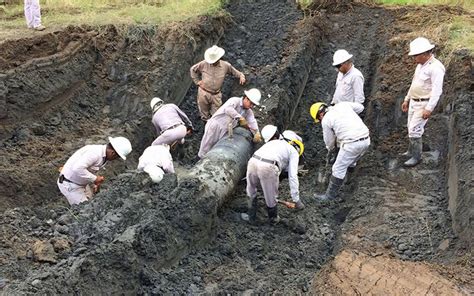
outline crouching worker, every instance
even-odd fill
[[[130,142],[127,138],[121,137],[108,137],[109,143],[106,145],[87,145],[76,151],[67,161],[60,171],[60,175],[57,182],[58,187],[71,205],[84,202],[92,198],[93,194],[97,193],[105,178],[99,175],[95,175],[107,162],[114,160],[120,157],[125,160],[128,154],[133,150]]]
[[[217,111],[206,124],[204,134],[200,145],[200,149],[198,153],[199,158],[203,158],[207,152],[211,150],[216,143],[227,135],[229,130],[239,126],[249,129],[254,134],[253,142],[257,143],[261,142],[261,135],[258,129],[258,125],[253,113],[252,108],[256,105],[260,105],[261,94],[259,90],[254,88],[244,92],[244,97],[233,97],[227,100]]]
[[[312,105],[310,111],[312,117],[316,123],[321,122],[323,133],[323,138],[327,149],[330,151],[335,148],[336,140],[340,148],[335,161],[332,167],[332,174],[325,194],[316,194],[315,197],[322,200],[333,199],[336,197],[346,175],[347,170],[350,166],[354,167],[359,159],[367,150],[370,144],[369,130],[358,115],[363,109],[362,104],[350,102],[342,102],[335,105],[336,106],[329,107],[324,103],[319,102]]]
[[[270,223],[274,224],[278,223],[280,219],[278,215],[277,205],[279,182],[279,175],[283,170],[287,170],[290,187],[290,191],[292,199],[296,204],[296,209],[303,209],[304,205],[300,199],[299,194],[298,168],[299,158],[305,149],[301,138],[292,131],[284,131],[281,136],[276,126],[268,125],[262,129],[262,136],[265,142],[263,146],[255,152],[248,162],[246,178],[247,182],[246,192],[250,199],[249,204],[249,221],[255,224],[257,209],[257,187],[260,183],[264,195]]]
[[[174,173],[174,167],[172,157],[169,151],[169,145],[154,145],[146,148],[142,155],[140,156],[138,165],[137,170],[147,172],[154,183],[158,183],[162,180],[165,173]]]

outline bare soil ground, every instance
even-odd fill
[[[34,37],[4,41],[0,46],[0,131],[2,150],[0,166],[0,235],[0,275],[9,281],[4,294],[97,294],[101,293],[150,294],[216,294],[220,293],[269,294],[428,294],[453,295],[473,293],[472,238],[472,156],[472,56],[467,52],[459,51],[448,65],[443,100],[428,125],[423,163],[412,170],[402,169],[400,153],[406,149],[405,117],[398,107],[409,86],[415,65],[406,55],[409,41],[425,31],[424,23],[435,15],[441,23],[463,12],[445,7],[384,9],[341,1],[337,6],[319,4],[304,13],[288,1],[234,1],[227,6],[230,17],[203,18],[193,23],[161,28],[152,27],[123,29],[78,27]],[[198,118],[195,101],[196,91],[188,76],[189,67],[202,58],[203,50],[216,42],[227,50],[225,58],[248,76],[248,86],[262,89],[266,108],[256,111],[260,126],[270,122],[299,131],[305,142],[305,167],[310,172],[300,177],[301,195],[307,206],[301,213],[281,208],[282,223],[274,227],[267,224],[263,203],[259,212],[259,224],[251,227],[239,218],[246,209],[245,182],[241,183],[223,207],[217,208],[212,200],[198,201],[192,198],[199,192],[199,184],[191,182],[177,191],[177,177],[169,175],[158,185],[152,185],[145,176],[134,171],[139,154],[153,139],[148,102],[155,95],[180,105],[197,125],[197,131],[187,142],[182,155],[177,156],[178,175],[193,166],[204,127]],[[355,65],[365,74],[367,103],[365,120],[371,131],[372,147],[348,179],[339,200],[324,203],[314,200],[311,196],[325,187],[316,180],[326,157],[320,127],[312,123],[308,111],[312,102],[329,99],[333,92],[336,73],[331,66],[332,54],[337,48],[345,48],[354,54]],[[107,167],[107,186],[88,204],[70,208],[56,189],[57,168],[76,149],[87,143],[104,142],[108,134],[122,134],[132,139],[134,150],[131,160]],[[229,78],[223,88],[224,98],[241,95],[244,88]],[[281,181],[280,197],[289,198],[288,181]],[[439,40],[438,53],[442,53],[444,40]]]

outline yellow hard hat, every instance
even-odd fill
[[[304,145],[302,140],[300,136],[299,136],[293,131],[289,130],[285,130],[282,134],[283,138],[298,151],[299,156],[301,156],[303,154],[304,150]]]
[[[327,108],[327,105],[323,102],[316,102],[318,103],[314,103],[310,108],[310,114],[313,119],[314,119],[315,123],[317,123],[319,122],[318,115],[322,108]]]

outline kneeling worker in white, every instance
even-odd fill
[[[154,145],[145,149],[142,155],[140,156],[138,165],[137,170],[147,172],[154,183],[158,183],[162,180],[165,173],[174,173],[174,167],[172,157],[169,151],[169,145]]]
[[[127,155],[132,151],[132,147],[130,141],[123,137],[109,137],[109,143],[106,145],[87,145],[76,151],[68,160],[61,170],[57,183],[58,187],[63,195],[67,198],[70,205],[78,204],[91,199],[93,194],[99,191],[100,186],[105,179],[103,176],[95,175],[108,161],[114,160],[120,157],[125,160]],[[93,186],[91,189],[91,183]]]
[[[316,197],[323,200],[335,198],[342,184],[347,172],[348,166],[354,166],[358,160],[367,150],[370,144],[369,130],[357,114],[364,109],[360,103],[342,102],[330,107],[323,103],[319,102],[312,105],[310,111],[312,117],[316,123],[321,121],[323,132],[323,137],[326,147],[329,151],[335,148],[336,140],[340,148],[335,162],[332,167],[332,173],[328,187],[325,194],[317,194]]]
[[[266,144],[256,151],[248,163],[246,178],[247,182],[247,194],[250,198],[249,209],[249,218],[252,223],[256,220],[257,206],[257,185],[261,185],[264,195],[270,222],[274,224],[278,222],[279,218],[277,208],[277,203],[279,183],[279,176],[282,170],[287,170],[289,179],[291,198],[296,204],[296,209],[303,209],[304,205],[300,199],[299,194],[298,168],[299,158],[305,149],[301,138],[292,131],[284,131],[281,136],[276,126],[268,125],[262,129],[262,136]]]

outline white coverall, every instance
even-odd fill
[[[258,132],[258,125],[253,112],[251,109],[244,109],[242,103],[244,97],[232,97],[225,102],[208,121],[206,125],[203,137],[201,141],[200,148],[198,155],[201,158],[221,139],[227,134],[229,126],[230,124],[234,129],[238,124],[238,118],[243,117],[247,120],[249,127],[253,133]]]
[[[332,150],[335,146],[337,140],[340,149],[335,162],[332,167],[332,174],[335,178],[344,179],[348,167],[356,163],[359,158],[366,152],[370,144],[369,130],[357,114],[363,110],[363,106],[358,103],[342,102],[330,107],[329,107],[321,122],[324,141],[327,149]]]
[[[337,104],[341,102],[354,102],[358,103],[363,104],[365,100],[364,91],[364,78],[361,72],[354,66],[352,66],[347,73],[344,74],[339,71],[336,82],[336,87],[331,104]],[[362,109],[359,113],[363,111],[363,107]]]
[[[163,169],[164,173],[174,173],[174,167],[172,157],[169,151],[169,147],[164,145],[153,145],[155,146],[150,146],[146,148],[142,155],[140,156],[138,165],[137,170],[142,171],[149,165],[155,165]]]
[[[57,185],[61,192],[67,199],[71,205],[80,203],[86,201],[92,197],[92,190],[90,186],[96,179],[95,173],[106,164],[106,145],[86,145],[75,152],[67,161],[63,167],[60,174],[63,175],[67,179],[60,183],[58,178]]]
[[[256,198],[258,183],[262,187],[267,207],[271,208],[275,207],[277,203],[279,183],[279,176],[282,170],[287,170],[290,187],[290,192],[293,202],[297,202],[300,200],[299,193],[298,169],[299,157],[297,150],[286,141],[282,139],[280,140],[272,140],[268,142],[255,152],[254,155],[266,159],[264,161],[253,157],[249,160],[246,174],[247,186],[246,188],[247,194],[251,199]],[[270,163],[265,161],[275,161],[275,164]]]
[[[28,28],[36,28],[40,26],[41,26],[41,20],[40,5],[39,0],[24,0],[24,12]]]
[[[192,128],[193,126],[191,122],[185,113],[174,104],[164,104],[153,114],[152,122],[156,130],[159,135],[154,141],[151,145],[159,145],[164,144],[171,145],[175,142],[178,141],[183,144],[184,139],[187,133],[187,127]]]
[[[445,68],[442,63],[433,56],[424,64],[418,64],[416,68],[410,88],[406,97],[405,96],[405,101],[410,101],[409,105],[407,125],[409,138],[421,138],[424,132],[424,127],[429,119],[422,119],[422,114],[424,109],[432,112],[436,106],[442,93],[443,81],[445,72]]]

